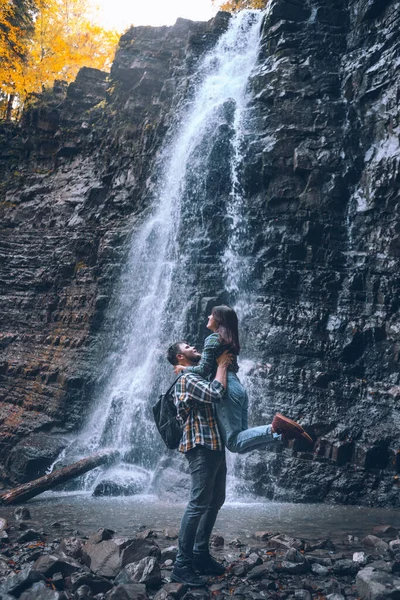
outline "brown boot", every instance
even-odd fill
[[[307,440],[310,444],[314,443],[312,439],[305,431],[301,425],[279,413],[277,413],[274,418],[272,422],[272,427],[276,433],[284,435],[288,439],[303,439]]]

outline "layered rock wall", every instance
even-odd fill
[[[185,91],[187,76],[203,51],[214,44],[229,15],[221,15],[208,24],[179,19],[174,27],[142,27],[129,30],[121,39],[110,77],[98,70],[83,68],[69,88],[57,81],[53,91],[31,102],[20,125],[1,125],[0,130],[0,171],[2,175],[0,209],[0,254],[1,260],[0,293],[2,308],[0,316],[0,453],[3,463],[7,462],[10,450],[31,432],[78,429],[89,409],[98,356],[97,336],[127,249],[127,239],[137,218],[146,207],[148,179],[177,104]]]
[[[268,468],[255,464],[245,469],[260,492],[271,494],[274,498],[311,500],[317,498],[342,502],[399,503],[399,279],[398,226],[399,202],[399,44],[396,31],[400,22],[399,4],[387,2],[339,2],[274,3],[264,27],[262,47],[262,64],[253,81],[254,107],[259,120],[257,139],[250,139],[248,154],[248,188],[252,246],[249,250],[255,256],[254,279],[259,307],[256,319],[262,323],[256,345],[268,364],[254,376],[264,378],[269,416],[277,409],[303,419],[318,440],[311,462],[270,458]],[[254,405],[254,410],[265,413],[265,400]]]
[[[277,409],[303,421],[317,440],[314,453],[298,444],[282,454],[252,455],[243,462],[243,472],[256,492],[276,499],[319,500],[399,505],[400,439],[399,310],[399,79],[400,51],[397,33],[400,17],[398,2],[369,0],[272,0],[263,25],[259,61],[251,82],[252,99],[241,179],[246,198],[244,251],[251,258],[247,284],[252,308],[250,318],[242,324],[244,357],[255,361],[248,380],[254,392],[251,418],[255,425],[270,419]],[[0,128],[1,209],[1,338],[0,391],[1,397],[0,448],[4,464],[10,450],[30,432],[78,429],[89,408],[98,375],[99,333],[126,250],[130,232],[148,204],[153,183],[152,170],[176,110],[190,85],[198,57],[213,45],[229,19],[221,12],[214,21],[204,24],[179,20],[173,28],[134,28],[123,35],[110,76],[85,68],[65,92],[62,85],[27,110],[21,125]],[[210,302],[231,301],[210,269],[221,252],[221,227],[209,227],[208,251],[201,256],[195,271],[201,279],[189,292],[193,299],[187,329],[200,345],[204,332],[199,325]]]

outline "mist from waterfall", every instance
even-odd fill
[[[258,11],[242,11],[231,18],[228,30],[221,36],[216,45],[200,62],[189,97],[182,105],[160,156],[155,187],[147,214],[135,226],[127,261],[106,324],[105,345],[110,349],[101,366],[103,389],[94,403],[95,408],[75,445],[87,453],[102,448],[117,448],[120,452],[124,462],[116,468],[115,477],[122,480],[126,477],[124,463],[134,463],[139,468],[152,469],[162,451],[156,430],[150,416],[150,406],[162,389],[171,379],[171,370],[164,357],[169,341],[181,338],[185,331],[186,314],[189,307],[185,282],[196,282],[196,263],[207,241],[207,228],[201,206],[203,195],[207,195],[207,164],[216,146],[215,132],[224,129],[228,113],[234,131],[231,142],[229,176],[232,200],[236,198],[238,185],[236,173],[240,158],[240,130],[246,105],[246,87],[257,58],[259,33],[262,14]],[[217,271],[224,278],[223,257],[219,257]],[[93,477],[87,477],[86,486],[93,485]],[[227,248],[232,261],[232,244]]]

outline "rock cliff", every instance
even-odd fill
[[[253,311],[242,326],[245,354],[256,362],[248,378],[261,395],[252,402],[252,423],[258,424],[272,417],[276,409],[302,421],[317,441],[313,454],[299,444],[281,454],[253,454],[243,460],[243,472],[256,492],[276,499],[400,505],[399,256],[399,125],[400,5],[394,0],[272,0],[263,24],[259,60],[251,81],[251,120],[241,175],[246,201],[244,250],[251,259],[246,285]],[[198,58],[215,43],[230,18],[223,12],[207,24],[180,20],[173,27],[131,29],[122,37],[110,75],[84,68],[66,90],[61,82],[26,108],[21,124],[0,126],[0,228],[0,293],[2,301],[0,345],[0,453],[6,476],[21,480],[41,471],[36,465],[29,475],[19,461],[27,446],[42,446],[41,432],[56,434],[78,429],[90,406],[96,384],[101,330],[135,222],[148,207],[154,164],[180,101],[188,92]],[[201,287],[191,284],[192,305],[187,318],[187,330],[200,344],[205,332],[199,325],[210,302],[230,301],[214,276],[205,277]],[[220,255],[223,236],[219,227],[209,228],[208,249],[196,272],[205,274]],[[54,445],[54,457],[60,449],[60,439]]]

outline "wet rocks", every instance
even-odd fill
[[[7,461],[7,467],[13,480],[20,483],[24,483],[38,478],[46,474],[46,471],[65,447],[67,443],[64,439],[44,433],[37,433],[29,436],[18,443],[11,451]]]
[[[89,567],[91,571],[101,576],[108,577],[115,577],[125,565],[129,564],[148,556],[160,556],[160,550],[155,542],[145,539],[112,538],[100,541],[89,539],[82,549],[82,558],[84,563]]]
[[[393,600],[400,597],[400,578],[381,571],[376,570],[372,567],[366,567],[357,574],[356,581],[357,590],[360,596],[364,600],[382,600],[386,598]]]
[[[378,537],[374,535],[369,535],[364,538],[363,537],[362,543],[366,546],[374,549],[382,554],[385,554],[389,549],[389,545],[385,541]]]
[[[146,557],[137,562],[132,562],[125,566],[124,570],[120,572],[116,579],[116,583],[142,583],[151,588],[157,588],[161,583],[161,574],[160,567],[156,558],[152,557]]]
[[[130,538],[122,538],[110,529],[102,528],[86,540],[80,537],[66,538],[50,542],[44,534],[45,541],[21,544],[15,541],[17,530],[9,523],[10,539],[0,549],[0,596],[6,600],[17,598],[28,600],[35,597],[51,600],[165,600],[189,599],[207,600],[211,597],[221,600],[232,595],[238,599],[261,600],[266,597],[272,600],[318,600],[323,596],[330,600],[398,600],[400,587],[400,578],[396,569],[396,555],[388,552],[382,561],[379,546],[369,547],[367,553],[361,551],[361,545],[356,546],[345,537],[343,542],[335,542],[336,550],[315,547],[327,545],[333,548],[333,543],[298,540],[285,535],[268,532],[254,534],[251,539],[237,547],[229,546],[218,551],[218,561],[223,558],[226,571],[222,576],[209,578],[205,589],[188,589],[185,585],[169,581],[176,554],[176,547],[167,546],[171,541],[160,531],[142,527]],[[280,540],[291,540],[291,547],[269,548],[268,542],[279,535]],[[390,544],[398,539],[391,539],[392,529],[382,533]],[[301,542],[306,550],[297,550],[293,544]],[[74,558],[66,554],[66,550],[75,554]],[[352,560],[358,554],[361,561]],[[157,535],[157,544],[151,536]],[[94,549],[97,545],[98,555]]]
[[[26,566],[19,572],[13,575],[6,579],[4,583],[0,587],[0,593],[7,593],[17,598],[25,589],[29,588],[36,582],[45,581],[45,577],[40,573],[36,571],[29,566]]]

